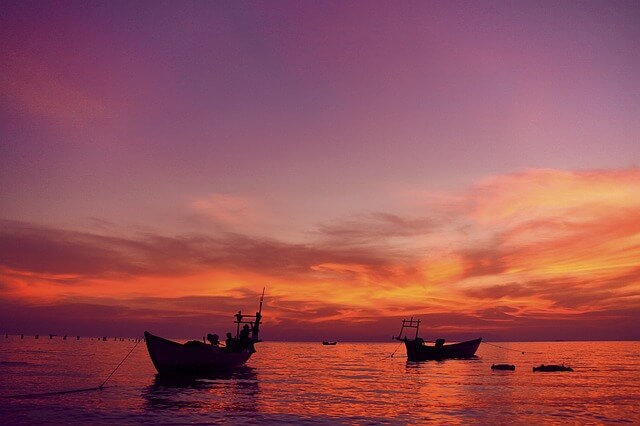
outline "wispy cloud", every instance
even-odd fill
[[[354,245],[387,243],[390,238],[404,238],[427,234],[438,225],[430,217],[416,218],[406,218],[390,213],[376,212],[378,213],[355,215],[348,219],[319,224],[319,234],[330,241],[337,243]]]
[[[7,53],[0,58],[0,94],[16,111],[21,111],[39,119],[45,120],[58,127],[67,130],[81,128],[85,129],[97,120],[108,118],[113,109],[103,100],[80,87],[76,82],[58,73],[45,62],[34,56],[26,54],[11,54]]]
[[[227,229],[251,229],[262,222],[266,214],[265,210],[256,199],[235,194],[214,193],[192,201],[191,208],[194,213],[200,217]]]

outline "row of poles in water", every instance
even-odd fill
[[[138,342],[144,340],[144,338],[122,338],[114,337],[114,341],[131,341]],[[92,336],[91,340],[107,341],[111,339],[106,337],[101,337],[93,338]],[[49,340],[51,340],[55,337],[60,337],[54,334],[49,334]],[[75,336],[75,340],[80,340],[82,336],[79,335]],[[20,339],[24,339],[26,334],[20,334]],[[62,336],[62,340],[67,340],[68,335]],[[4,338],[9,338],[10,334],[6,333]],[[34,339],[39,339],[40,335],[36,334]]]

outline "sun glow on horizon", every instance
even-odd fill
[[[404,258],[402,245],[362,238],[369,232],[375,235],[378,224],[357,222],[357,234],[344,230],[340,244],[311,241],[303,245],[261,238],[207,235],[157,238],[147,234],[117,240],[96,234],[70,233],[68,240],[64,231],[4,222],[2,236],[20,244],[40,244],[42,257],[29,256],[29,263],[16,252],[2,269],[4,298],[27,304],[52,304],[86,300],[93,303],[118,304],[136,309],[138,299],[146,299],[151,306],[161,306],[179,299],[181,307],[172,315],[223,311],[214,305],[200,306],[199,298],[239,300],[249,297],[256,283],[268,283],[273,302],[271,317],[278,323],[302,315],[301,321],[316,324],[354,318],[368,321],[417,313],[441,314],[456,313],[482,319],[487,330],[508,330],[520,318],[546,314],[573,315],[607,310],[611,298],[626,300],[631,307],[638,303],[640,244],[640,195],[640,170],[630,169],[626,171],[574,173],[532,170],[489,180],[474,187],[464,195],[478,207],[468,210],[455,208],[445,227],[461,223],[457,245],[439,248],[428,241],[429,233],[417,235],[426,250],[417,254],[412,243]],[[55,247],[64,247],[70,260],[79,252],[88,256],[82,266],[52,254],[60,251]],[[132,251],[133,257],[112,256],[106,260],[102,253],[118,253],[118,245]],[[406,222],[393,219],[399,228],[394,230],[385,225],[385,234],[404,234]],[[552,193],[558,201],[539,204],[541,186],[547,196]],[[491,309],[506,309],[504,317],[491,319]],[[563,197],[577,188],[580,196]],[[578,210],[582,213],[578,219],[568,213]],[[552,182],[560,178],[560,191]],[[540,207],[529,211],[531,204]]]

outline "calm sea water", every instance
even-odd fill
[[[442,362],[407,363],[403,348],[396,343],[340,343],[336,346],[324,346],[319,343],[263,342],[245,367],[229,374],[203,379],[167,381],[157,377],[142,341],[101,391],[27,398],[5,398],[10,395],[60,391],[98,386],[133,347],[135,342],[47,339],[0,337],[0,424],[57,424],[61,423],[102,424],[144,423],[283,424],[528,424],[600,424],[617,423],[640,424],[640,342],[588,342],[496,343],[513,351],[482,344],[476,360],[450,360]],[[532,365],[564,362],[575,369],[569,373],[532,373]],[[515,372],[491,372],[491,363],[515,363]],[[388,356],[397,349],[394,358]]]

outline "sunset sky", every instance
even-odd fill
[[[230,330],[235,311],[255,312],[261,290],[266,286],[263,337],[269,340],[389,340],[406,316],[422,318],[422,337],[457,339],[483,336],[487,340],[640,339],[640,87],[640,3],[636,1],[541,1],[537,2],[229,1],[2,1],[0,13],[0,332],[140,336],[145,329],[169,337],[191,338]]]

